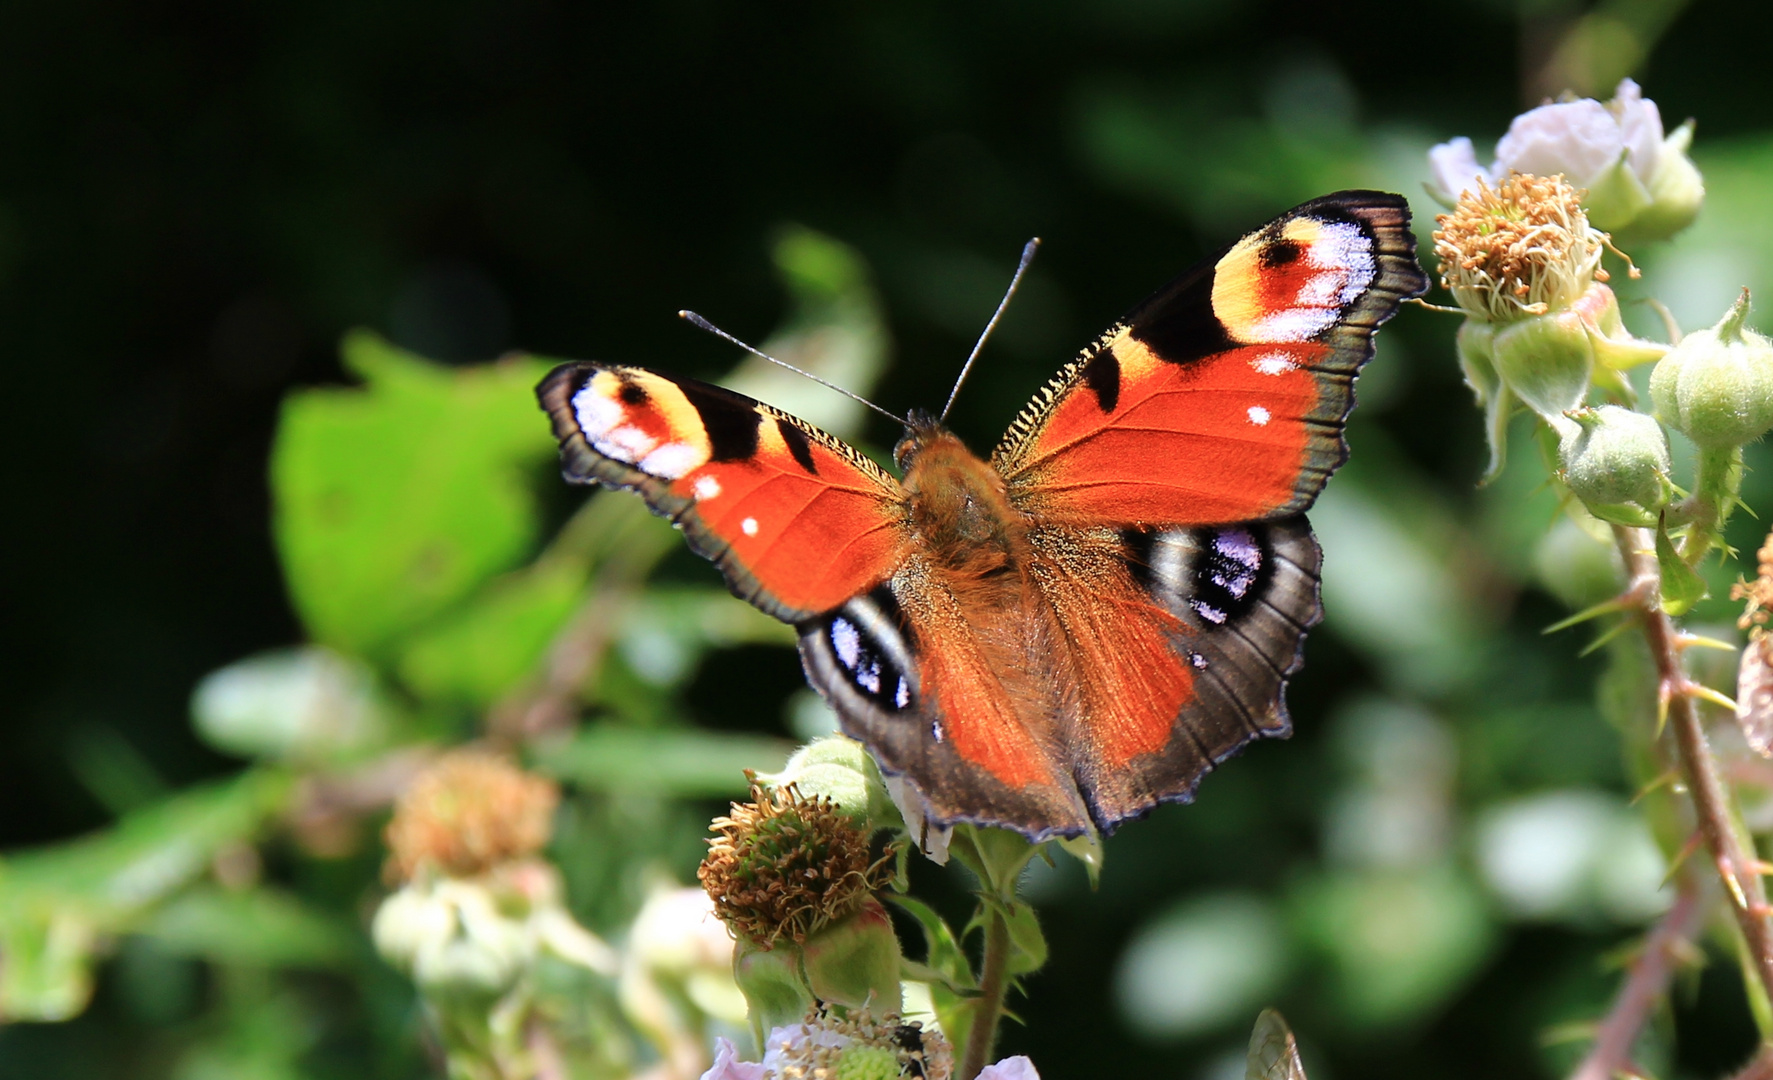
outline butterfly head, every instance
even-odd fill
[[[909,473],[912,465],[923,449],[944,437],[954,439],[946,430],[937,416],[925,410],[913,409],[908,414],[904,433],[895,445],[893,452],[894,463],[902,473]]]

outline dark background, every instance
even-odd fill
[[[953,417],[959,431],[983,447],[1050,372],[1140,295],[1245,227],[1317,192],[1309,169],[1269,174],[1223,131],[1332,120],[1429,142],[1463,132],[1492,139],[1536,93],[1538,62],[1583,6],[1493,0],[1414,5],[1117,0],[1090,3],[620,4],[513,2],[110,3],[16,0],[0,6],[0,358],[5,384],[4,715],[0,732],[0,848],[60,840],[110,820],[79,778],[84,745],[121,736],[172,786],[235,768],[190,734],[186,700],[199,676],[240,656],[299,638],[269,535],[265,465],[281,395],[290,387],[342,381],[334,347],[346,328],[368,325],[429,356],[471,363],[513,348],[718,374],[732,352],[673,318],[687,306],[754,340],[778,323],[785,302],[768,263],[769,241],[784,223],[804,223],[856,246],[873,267],[891,319],[896,362],[876,396],[889,410],[938,405],[1028,235],[1046,240],[1032,282]],[[1055,1077],[1101,1075],[1102,1055],[1144,1075],[1195,1075],[1196,1049],[1128,1042],[1100,988],[1130,920],[1164,893],[1311,845],[1309,834],[1223,841],[1133,826],[1110,849],[1122,886],[1047,913],[1056,953],[1007,1038]],[[1543,927],[1519,930],[1443,1014],[1380,1041],[1332,1048],[1323,1076],[1515,1075],[1536,1070],[1539,1013],[1521,1004],[1567,970],[1591,972],[1597,1003],[1610,985],[1595,959],[1619,934]],[[1700,115],[1702,145],[1773,129],[1763,56],[1773,20],[1767,5],[1702,1],[1676,8],[1635,73],[1671,120]],[[1481,431],[1449,352],[1452,323],[1409,311],[1392,328],[1414,365],[1371,418],[1452,501],[1465,501],[1482,463]],[[1294,697],[1302,738],[1251,754],[1259,801],[1312,791],[1314,702],[1371,676],[1334,634],[1320,635]],[[1696,1073],[1725,1068],[1750,1045],[1733,974],[1720,965],[1680,1001],[1681,1062]],[[1158,158],[1183,180],[1169,196],[1106,136],[1104,100],[1170,119]],[[722,680],[745,665],[712,663],[697,699],[727,702],[719,725],[778,730],[778,702],[734,706]],[[1556,617],[1533,593],[1504,600],[1526,629]],[[102,999],[86,1035],[128,1040],[131,1022],[106,1013]],[[1575,665],[1551,683],[1580,699],[1594,671]]]

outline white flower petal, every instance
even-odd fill
[[[1498,144],[1496,172],[1505,176],[1509,170],[1541,176],[1563,174],[1573,186],[1588,187],[1619,159],[1625,148],[1620,126],[1606,107],[1591,98],[1542,106],[1516,117],[1507,133]]]
[[[1619,126],[1631,169],[1647,185],[1659,162],[1664,136],[1664,131],[1658,108],[1653,101],[1643,98],[1641,88],[1628,77],[1620,82],[1614,99],[1607,105]]]
[[[734,1043],[724,1037],[717,1037],[714,1064],[702,1075],[701,1080],[766,1080],[765,1068],[762,1064],[739,1061]]]
[[[1493,187],[1497,178],[1477,161],[1471,139],[1462,136],[1432,147],[1428,153],[1435,184],[1450,197],[1455,198],[1465,190],[1475,190],[1477,178],[1481,178]]]
[[[1030,1059],[1025,1056],[1018,1055],[1004,1059],[996,1063],[986,1066],[978,1075],[977,1080],[1041,1080]]]

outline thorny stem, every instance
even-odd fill
[[[969,1032],[958,1076],[959,1080],[973,1080],[982,1071],[993,1048],[1008,986],[1008,973],[1011,945],[1008,923],[1003,913],[993,906],[987,923],[977,1012]]]
[[[1657,589],[1659,575],[1651,538],[1644,530],[1614,526],[1615,539],[1633,582],[1627,591],[1640,605],[1644,634],[1655,664],[1660,687],[1669,694],[1668,720],[1677,744],[1682,769],[1702,839],[1724,884],[1727,902],[1736,918],[1748,950],[1750,964],[1768,998],[1773,1000],[1773,928],[1756,858],[1734,826],[1736,815],[1708,745],[1681,658],[1675,626],[1660,606]]]
[[[1710,905],[1702,902],[1698,881],[1692,873],[1682,873],[1675,901],[1646,938],[1597,1033],[1592,1048],[1573,1073],[1569,1080],[1608,1080],[1633,1070],[1631,1051],[1636,1039],[1667,990],[1682,947],[1698,930]]]

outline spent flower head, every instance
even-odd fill
[[[876,858],[871,852],[869,832],[827,797],[804,798],[793,783],[768,791],[754,782],[750,802],[732,804],[730,815],[714,819],[708,853],[697,873],[720,916],[738,938],[769,946],[784,938],[798,944],[824,926],[857,910],[870,895],[891,881],[894,855],[890,850]]]
[[[1471,319],[1501,323],[1572,306],[1594,282],[1607,280],[1600,263],[1607,237],[1590,226],[1577,189],[1560,176],[1514,174],[1493,186],[1481,179],[1461,195],[1452,214],[1439,215],[1433,236],[1442,284]]]
[[[553,813],[560,795],[553,781],[525,772],[503,758],[486,751],[465,749],[444,754],[413,782],[397,801],[385,835],[390,851],[389,876],[408,881],[425,865],[451,877],[469,877],[537,853],[549,841]]]

